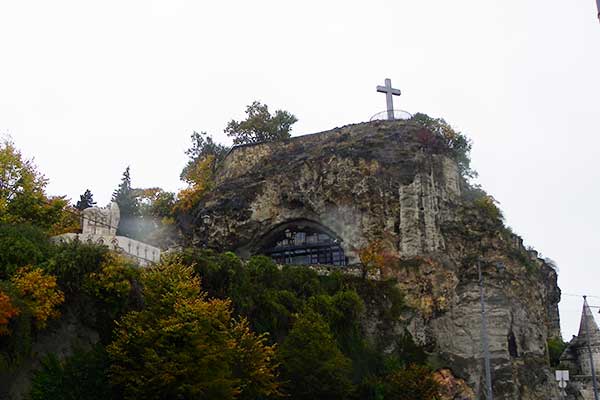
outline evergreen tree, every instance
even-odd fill
[[[112,200],[118,204],[120,211],[120,221],[116,234],[136,238],[138,232],[139,204],[135,190],[131,188],[130,167],[128,166],[124,172],[120,185],[113,193]]]
[[[89,189],[85,189],[87,190],[83,193],[85,194],[80,195],[80,199],[76,204],[75,208],[78,210],[82,211],[87,208],[93,207],[97,204],[96,203],[93,199],[93,195]]]

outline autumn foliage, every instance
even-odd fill
[[[374,240],[364,247],[357,249],[360,262],[361,262],[362,276],[364,280],[369,274],[380,273],[382,269],[391,264],[394,260],[393,256],[385,247],[383,241],[379,240]]]
[[[279,387],[274,359],[274,347],[267,344],[265,335],[257,335],[251,332],[245,319],[235,320],[232,315],[231,302],[227,300],[210,299],[201,291],[199,278],[194,276],[191,268],[178,264],[167,264],[145,271],[142,275],[145,293],[146,305],[142,311],[133,311],[127,314],[117,323],[114,340],[107,349],[111,359],[111,376],[113,383],[123,394],[125,399],[160,399],[173,398],[202,399],[254,399],[259,397],[277,395]]]
[[[12,317],[19,316],[20,310],[12,304],[11,298],[4,292],[0,291],[0,336],[10,334],[10,331],[8,327],[9,322]]]
[[[214,165],[216,161],[214,155],[207,155],[190,168],[185,178],[189,185],[188,187],[179,192],[177,202],[174,208],[178,211],[188,211],[201,199],[203,195],[212,189],[214,185]]]
[[[64,294],[57,287],[56,277],[46,274],[39,268],[32,268],[26,267],[20,269],[12,276],[11,281],[26,305],[31,311],[37,327],[42,330],[46,325],[49,319],[60,317],[57,307],[64,302]]]

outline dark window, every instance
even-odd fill
[[[270,256],[273,260],[279,264],[295,264],[299,265],[318,264],[325,264],[342,266],[347,264],[343,250],[339,245],[338,241],[326,233],[319,231],[313,227],[291,227],[286,229],[268,245],[264,248],[263,253]]]

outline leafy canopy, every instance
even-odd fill
[[[57,307],[64,302],[64,293],[57,288],[56,277],[46,274],[41,268],[26,268],[18,269],[11,278],[11,282],[25,303],[31,311],[37,327],[41,329],[46,327],[48,319],[59,318],[60,314]]]
[[[146,304],[144,310],[127,313],[118,323],[115,332],[115,340],[108,346],[111,362],[111,380],[123,394],[125,399],[174,399],[178,398],[199,399],[249,399],[261,396],[273,396],[279,394],[273,347],[266,344],[266,336],[252,334],[245,319],[236,320],[232,318],[231,304],[229,300],[210,299],[201,291],[199,279],[193,275],[191,268],[171,262],[143,271],[142,280]]]
[[[45,192],[47,180],[37,169],[32,160],[25,159],[20,152],[10,140],[4,139],[0,144],[0,223],[13,224],[34,224],[42,229],[49,230],[63,218],[64,209],[68,203],[63,197],[46,197]]]
[[[267,104],[262,104],[255,100],[251,105],[247,106],[246,111],[247,116],[245,120],[239,121],[231,120],[227,125],[224,132],[233,139],[234,146],[235,145],[275,141],[289,138],[292,125],[297,122],[297,118],[292,114],[287,111],[280,110],[276,110],[273,115],[269,112]]]
[[[187,183],[188,187],[179,192],[174,208],[175,212],[187,212],[199,202],[206,194],[212,190],[215,184],[215,176],[219,166],[227,154],[230,148],[214,141],[208,133],[194,131],[191,136],[192,145],[185,153],[189,158],[187,163],[180,175],[180,179]],[[234,145],[275,141],[289,138],[291,127],[298,119],[287,111],[277,110],[273,115],[269,111],[267,105],[255,101],[246,108],[246,119],[241,121],[230,120],[224,131],[228,136],[233,138]]]

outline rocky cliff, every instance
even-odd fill
[[[480,191],[471,188],[461,176],[457,163],[443,146],[435,145],[430,131],[410,121],[378,121],[343,127],[321,133],[293,138],[286,141],[235,147],[220,166],[215,186],[189,214],[179,217],[188,241],[197,246],[236,251],[242,257],[263,253],[287,226],[310,225],[328,234],[343,250],[349,264],[359,263],[358,250],[378,240],[391,258],[382,271],[382,277],[396,279],[411,310],[394,326],[379,326],[376,312],[367,313],[365,328],[376,340],[388,340],[393,346],[393,336],[405,328],[436,357],[439,368],[447,368],[464,381],[482,399],[484,380],[481,339],[481,313],[477,263],[481,266],[485,292],[494,390],[497,399],[544,399],[557,397],[548,361],[547,339],[560,335],[558,308],[560,293],[556,283],[556,272],[533,252],[525,250],[521,240],[504,226],[493,202]]]

